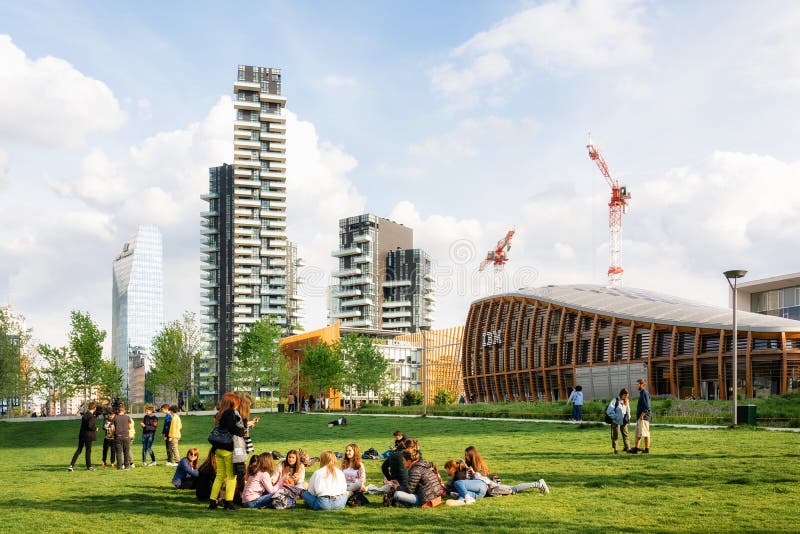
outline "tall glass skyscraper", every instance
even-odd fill
[[[134,235],[123,245],[121,253],[113,260],[112,325],[112,358],[123,371],[123,390],[131,402],[145,402],[144,376],[150,367],[150,349],[152,340],[164,325],[163,298],[162,237],[158,227],[151,225],[140,225]]]

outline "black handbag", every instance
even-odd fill
[[[233,436],[229,431],[222,429],[217,425],[215,425],[208,438],[209,443],[214,447],[225,450],[232,450],[233,446]]]

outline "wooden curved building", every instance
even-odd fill
[[[685,398],[726,399],[732,394],[732,314],[730,309],[715,307],[644,290],[586,285],[566,285],[524,289],[475,301],[471,306],[463,336],[462,370],[466,395],[470,400],[488,402],[551,400],[565,399],[574,386],[580,384],[587,398],[609,397],[624,387],[632,388],[638,376],[646,376],[651,393]],[[738,392],[748,397],[778,394],[800,390],[800,321],[738,311]]]

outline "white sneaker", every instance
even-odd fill
[[[467,503],[465,501],[460,499],[456,500],[452,500],[447,500],[446,499],[445,504],[451,506],[459,506],[464,505]]]
[[[375,494],[380,493],[380,491],[378,487],[373,484],[370,484],[366,486],[366,492],[370,494]]]
[[[171,462],[167,462],[166,465],[172,467],[177,467],[178,464],[176,463]]]
[[[539,489],[540,493],[545,494],[549,494],[550,492],[549,488],[543,478],[538,481],[539,485]]]
[[[157,462],[155,461],[153,461],[148,465],[152,466],[156,466],[157,464]]]
[[[465,496],[464,500],[464,504],[468,504],[468,505],[476,503],[475,502],[475,498],[468,494],[468,495]]]
[[[131,469],[136,467],[134,463],[131,463],[130,466]]]

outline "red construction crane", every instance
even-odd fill
[[[488,251],[486,257],[480,264],[479,271],[483,271],[489,264],[493,264],[495,277],[494,284],[494,289],[495,293],[499,293],[502,289],[503,285],[503,280],[502,275],[504,266],[508,259],[508,252],[511,246],[511,240],[515,233],[515,229],[511,229],[507,233],[504,238],[498,241],[495,247]]]
[[[622,215],[627,212],[628,200],[632,197],[625,186],[621,186],[618,180],[612,177],[607,164],[589,136],[587,147],[590,157],[597,165],[611,189],[611,199],[609,203],[609,224],[610,240],[609,244],[610,264],[608,271],[609,287],[618,287],[622,282],[623,269],[621,265],[621,239]]]

